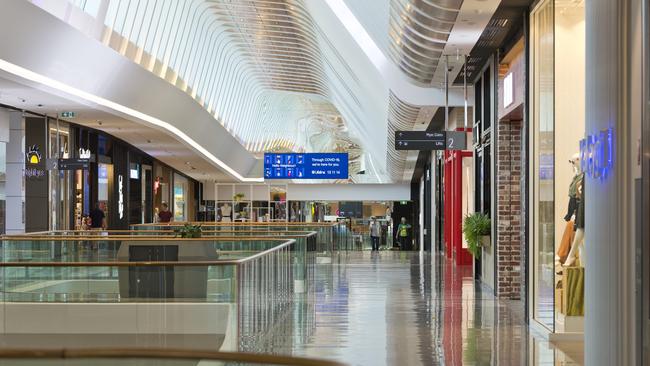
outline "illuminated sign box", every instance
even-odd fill
[[[265,153],[264,158],[264,179],[348,179],[348,153],[283,153],[279,154]]]

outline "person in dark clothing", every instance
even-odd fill
[[[104,211],[100,207],[98,203],[96,203],[94,208],[90,211],[89,216],[91,220],[91,230],[106,230],[106,221]]]
[[[375,217],[372,217],[371,222],[369,226],[369,230],[371,239],[372,247],[372,251],[379,251],[380,243],[381,230],[381,226],[380,224]]]
[[[172,221],[173,215],[169,210],[168,206],[166,203],[162,203],[161,207],[161,211],[158,214],[160,224],[161,223],[168,223]]]

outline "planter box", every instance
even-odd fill
[[[480,240],[482,248],[488,249],[491,248],[491,236],[489,235],[484,235],[486,236],[481,236],[481,238]]]

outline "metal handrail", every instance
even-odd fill
[[[230,352],[209,351],[205,350],[164,349],[116,348],[84,348],[82,349],[0,349],[0,359],[98,359],[102,358],[117,359],[133,358],[150,359],[205,360],[238,362],[259,364],[296,366],[345,366],[345,364],[335,361],[288,356]]]
[[[117,267],[160,266],[196,266],[219,265],[239,265],[282,249],[295,243],[295,239],[290,239],[282,244],[254,254],[245,258],[230,260],[202,261],[141,261],[125,262],[121,261],[83,262],[0,262],[0,267]]]
[[[145,235],[133,236],[120,236],[116,235],[110,236],[103,236],[98,235],[94,236],[0,236],[0,240],[5,241],[23,241],[27,240],[40,241],[117,241],[124,241],[126,238],[129,241],[145,241],[149,240],[166,241],[176,241],[181,240],[190,242],[211,241],[230,241],[234,240],[243,241],[257,241],[261,240],[266,241],[282,241],[284,238],[267,236],[256,236],[228,237],[210,236],[195,238],[169,237],[161,236],[149,236]]]
[[[110,234],[115,233],[115,235],[127,235],[125,233],[139,233],[137,234],[146,233],[174,233],[167,230],[103,230],[99,231],[85,230],[52,230],[50,231],[44,231],[5,235],[4,236],[16,237],[33,236],[47,236],[48,234],[61,233],[106,233]],[[262,232],[258,230],[202,230],[202,233],[252,233],[256,234],[269,233],[285,233],[299,235],[305,235],[305,233],[309,233],[309,231],[294,230],[278,231],[264,231]]]
[[[261,227],[270,226],[295,226],[299,227],[301,226],[330,227],[337,226],[338,222],[314,222],[310,223],[304,222],[232,222],[198,221],[174,221],[176,222],[162,223],[155,223],[133,224],[129,227],[156,226],[182,226],[186,224],[194,225],[217,226],[257,226]]]

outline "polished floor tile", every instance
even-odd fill
[[[276,327],[264,349],[268,352],[332,359],[355,365],[563,365],[574,364],[573,360],[545,340],[532,334],[525,322],[522,301],[498,301],[491,293],[473,280],[471,267],[456,267],[442,258],[411,252],[386,252],[381,253],[355,252],[335,254],[332,264],[320,264],[316,267],[313,291],[294,297],[294,309],[280,327]],[[580,350],[574,348],[575,354],[580,355]]]

